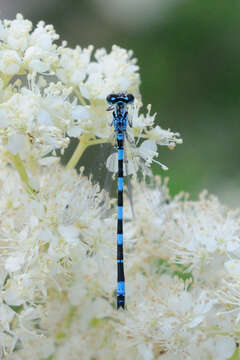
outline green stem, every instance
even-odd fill
[[[74,169],[77,164],[80,158],[87,147],[93,145],[106,143],[107,141],[107,139],[94,139],[90,140],[90,136],[86,134],[85,134],[80,137],[79,142],[72,156],[66,166],[66,169]]]
[[[18,154],[16,155],[14,155],[8,152],[8,156],[10,160],[11,160],[19,174],[21,181],[26,185],[27,189],[28,192],[34,194],[36,193],[34,189],[30,186],[29,181],[29,179],[23,163],[21,159]]]
[[[236,347],[236,349],[234,353],[231,358],[227,359],[230,360],[239,360],[240,357],[238,356],[240,355],[239,352],[239,347]]]
[[[102,144],[107,142],[107,139],[105,138],[101,139],[99,139],[91,140],[88,145],[90,146],[91,145]]]
[[[79,143],[76,148],[72,156],[66,166],[66,168],[67,170],[75,168],[80,158],[87,147],[88,147],[89,143],[89,136],[87,135],[82,135],[79,140]]]
[[[7,87],[12,77],[10,76],[5,75],[3,78],[4,84],[3,89],[4,91]]]
[[[76,88],[75,87],[75,92],[79,98],[81,102],[85,107],[87,104],[82,95],[80,91]]]

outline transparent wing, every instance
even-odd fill
[[[127,192],[130,204],[132,215],[133,218],[135,218],[134,208],[133,201],[132,192],[132,188],[130,180],[130,177],[128,171],[128,164],[126,152],[125,151],[124,160],[124,161],[126,169],[127,188]]]
[[[90,187],[89,180],[85,177],[83,177],[80,182],[76,184],[74,188],[71,196],[66,202],[62,215],[62,221],[64,225],[70,225],[78,221],[88,210],[93,211],[98,215],[101,213],[103,204],[105,203],[107,195],[104,190],[100,190],[99,184],[92,184]]]
[[[110,155],[107,159],[106,166],[109,171],[115,173],[118,171],[118,156],[117,152],[114,152],[114,153]]]
[[[138,170],[138,164],[137,160],[134,155],[131,151],[131,147],[127,144],[127,146],[124,146],[125,150],[124,152],[123,173],[126,180],[127,188],[127,193],[129,200],[133,218],[134,218],[134,211],[132,195],[132,191],[130,179],[130,175],[135,174]],[[117,173],[118,171],[118,154],[119,153],[115,152],[109,156],[106,163],[106,166],[109,171],[113,173]],[[129,154],[131,156],[131,160],[127,159]]]
[[[166,166],[160,162],[154,159],[154,157],[158,156],[157,147],[155,141],[148,139],[149,140],[144,140],[138,148],[136,145],[134,139],[131,135],[131,134],[127,133],[126,138],[127,142],[132,150],[132,153],[135,154],[135,161],[137,161],[139,169],[140,168],[141,168],[143,175],[151,175],[150,166],[152,162],[156,163],[161,166],[163,170],[168,170],[167,166]]]
[[[82,164],[80,165],[87,165],[80,168],[80,173],[79,182],[76,182],[72,190],[72,193],[66,201],[65,205],[61,212],[62,221],[64,225],[70,225],[78,222],[82,215],[88,211],[94,211],[97,217],[106,217],[109,212],[110,206],[110,200],[109,193],[105,186],[107,182],[111,183],[113,182],[111,174],[107,170],[105,165],[106,159],[113,147],[109,144],[102,144],[90,147],[90,152],[86,156]],[[89,209],[85,208],[88,203]],[[89,181],[92,185],[90,186]]]
[[[141,144],[138,148],[136,145],[133,137],[131,137],[131,134],[127,133],[126,136],[125,146],[126,148],[127,158],[129,166],[130,172],[128,173],[132,174],[137,173],[140,169],[144,176],[148,175],[148,176],[152,175],[150,170],[149,165],[146,161],[144,149],[142,152],[142,146]],[[132,168],[134,172],[131,172]]]
[[[156,160],[153,160],[153,157],[157,155],[157,146],[154,141],[150,140],[146,140],[142,142],[142,143],[138,148],[136,145],[133,138],[126,133],[124,144],[124,148],[125,160],[123,166],[124,176],[132,175],[137,173],[140,168],[144,175],[151,175],[150,166],[151,162],[157,162],[165,170],[168,168]],[[118,169],[118,155],[116,151],[108,157],[106,162],[106,166],[109,171],[113,173],[117,173]]]
[[[117,173],[118,171],[118,154],[119,153],[115,152],[108,157],[106,164],[107,169],[111,172],[113,173]],[[134,174],[137,172],[138,168],[138,166],[136,162],[134,161],[125,160],[123,164],[123,171],[124,177],[130,175]],[[126,151],[125,152],[126,154]]]
[[[139,167],[138,162],[138,158],[137,160],[135,149],[133,151],[131,144],[127,142],[129,141],[124,141],[124,153],[123,172],[124,176],[128,176],[137,173]],[[108,157],[106,162],[106,166],[109,171],[113,173],[117,173],[118,171],[118,155],[117,151],[113,153]]]

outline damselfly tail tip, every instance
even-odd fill
[[[119,299],[118,297],[117,302],[117,309],[120,310],[120,309],[124,310],[125,308],[125,303],[124,299]]]

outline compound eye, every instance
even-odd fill
[[[116,101],[116,95],[115,94],[111,94],[107,96],[106,100],[108,104],[114,104]]]
[[[131,94],[127,94],[127,103],[132,104],[134,101],[134,96]]]

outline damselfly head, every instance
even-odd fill
[[[110,105],[116,104],[117,103],[122,102],[126,104],[132,104],[134,101],[134,96],[132,94],[128,94],[120,93],[116,94],[112,93],[113,94],[108,95],[106,99],[107,103]]]

